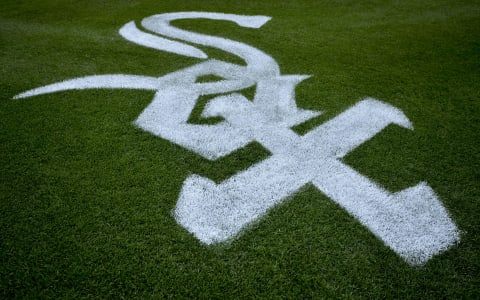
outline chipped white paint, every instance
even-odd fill
[[[250,224],[310,182],[345,209],[389,247],[411,264],[422,264],[436,254],[445,250],[459,240],[458,230],[432,189],[425,182],[393,194],[341,162],[341,158],[392,123],[413,130],[412,124],[401,110],[374,99],[365,99],[326,123],[301,136],[289,129],[321,113],[301,109],[296,106],[294,91],[296,84],[309,77],[302,75],[281,75],[279,67],[274,59],[260,50],[239,42],[178,29],[170,25],[171,20],[198,18],[232,21],[243,27],[259,28],[271,18],[263,16],[243,16],[221,13],[183,12],[155,15],[144,19],[141,26],[160,36],[140,31],[133,21],[120,28],[120,34],[128,40],[143,46],[205,60],[208,56],[198,48],[169,38],[220,49],[239,56],[246,62],[245,67],[212,59],[158,78],[123,74],[91,76],[69,80],[34,89],[15,96],[21,98],[71,89],[110,88],[144,89],[156,91],[154,99],[135,121],[136,125],[149,132],[187,148],[209,159],[222,157],[254,141],[259,142],[272,153],[270,157],[218,184],[197,175],[191,175],[185,180],[174,213],[177,222],[206,244],[222,242],[234,237]],[[221,116],[225,120],[215,125],[194,125],[187,121],[200,95],[224,94],[211,99],[202,113],[203,117]],[[252,102],[234,91],[256,86],[256,94]],[[196,79],[206,75],[215,75],[224,79],[213,83],[199,83]]]

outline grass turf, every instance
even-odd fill
[[[480,5],[474,1],[130,1],[19,1],[3,0],[0,15],[0,59],[2,67],[0,97],[0,298],[149,298],[172,297],[227,298],[479,298],[480,159],[479,146]],[[203,20],[185,20],[174,23],[179,27],[241,41],[265,51],[278,61],[283,74],[312,74],[296,90],[297,103],[303,108],[326,111],[321,117],[294,128],[303,134],[369,95],[402,109],[416,127],[413,132],[391,126],[348,155],[344,161],[391,191],[398,191],[425,179],[440,197],[461,231],[461,243],[418,268],[409,266],[343,210],[311,185],[275,209],[230,244],[205,247],[177,224],[171,214],[184,179],[193,172],[220,181],[269,156],[268,151],[254,143],[214,163],[135,127],[131,124],[152,99],[153,92],[120,90],[71,91],[18,100],[10,98],[26,90],[66,79],[88,75],[120,73],[159,76],[200,61],[142,47],[126,41],[116,32],[123,24],[155,14],[173,11],[213,11],[251,15],[269,15],[273,19],[260,29],[241,28],[232,23]],[[238,63],[238,59],[215,49],[204,48],[210,57]],[[190,121],[200,123],[197,110]]]

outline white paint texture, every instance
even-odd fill
[[[396,193],[390,193],[342,162],[341,158],[392,123],[413,130],[412,125],[401,110],[374,99],[365,99],[329,121],[301,137],[289,128],[321,114],[297,108],[294,94],[295,86],[309,76],[301,75],[281,75],[279,67],[275,60],[260,50],[239,42],[182,30],[169,25],[172,20],[198,18],[232,21],[243,27],[259,28],[271,18],[263,16],[242,16],[229,14],[197,12],[157,14],[141,21],[143,27],[163,37],[141,31],[132,21],[120,28],[120,34],[129,41],[151,48],[206,60],[207,55],[196,47],[167,38],[171,38],[207,47],[214,47],[239,56],[247,63],[243,66],[211,59],[158,78],[143,76],[118,74],[91,76],[64,81],[28,91],[13,97],[22,98],[65,90],[93,88],[121,88],[155,90],[154,99],[134,122],[140,128],[191,150],[209,159],[222,157],[256,140],[272,153],[270,157],[218,184],[197,175],[191,175],[184,182],[174,213],[176,221],[204,243],[209,244],[226,241],[237,235],[246,227],[307,184],[311,183],[346,210],[388,246],[410,264],[421,264],[460,240],[458,230],[432,189],[424,182]],[[188,119],[200,96],[223,94],[210,100],[202,113],[203,117],[223,116],[224,121],[213,125],[188,124]],[[256,93],[252,102],[235,92],[256,85]],[[216,82],[198,83],[198,78],[206,75],[215,75],[224,79]]]
[[[245,108],[238,112],[216,113],[223,116],[233,124],[248,124],[251,135],[272,153],[271,157],[228,179],[218,185],[208,179],[193,175],[188,178],[184,184],[175,212],[178,221],[202,241],[208,244],[225,241],[237,234],[248,224],[256,220],[268,211],[273,206],[280,203],[308,183],[312,183],[324,193],[355,217],[387,245],[411,264],[422,264],[434,255],[446,249],[459,238],[456,227],[432,190],[426,183],[421,183],[413,187],[397,193],[391,193],[371,181],[340,161],[347,153],[373,136],[391,123],[407,128],[412,129],[412,125],[400,110],[374,99],[365,99],[330,121],[318,127],[304,136],[299,136],[289,129],[263,123],[265,119],[253,108],[254,104],[244,100]],[[237,95],[235,99],[227,99],[241,101],[242,96]],[[249,111],[249,105],[255,111]]]

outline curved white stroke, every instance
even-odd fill
[[[87,89],[105,89],[110,88],[133,89],[156,90],[159,84],[158,82],[158,78],[146,76],[117,74],[113,75],[109,74],[110,75],[96,75],[77,78],[63,81],[33,89],[17,95],[12,98],[14,99],[18,99],[30,97],[38,95],[70,90]]]
[[[137,28],[134,21],[131,21],[123,26],[119,31],[119,34],[126,39],[137,44],[158,50],[165,51],[181,55],[186,56],[203,59],[209,58],[204,52],[199,49],[184,43],[179,42],[163,38],[158,36],[143,32]]]
[[[247,88],[255,84],[254,80],[250,79],[245,67],[214,60],[208,60],[193,66],[170,73],[160,78],[160,85],[154,98],[135,121],[135,125],[157,136],[161,137],[199,154],[208,159],[213,160],[228,154],[244,146],[253,140],[241,128],[235,128],[226,122],[222,122],[214,125],[197,125],[187,123],[190,115],[200,95],[224,93]],[[199,83],[195,81],[203,75],[215,75],[225,79],[220,81],[211,83]]]
[[[176,13],[168,13],[151,16],[142,20],[141,24],[147,29],[159,34],[172,38],[174,38],[201,45],[213,47],[236,55],[246,61],[247,67],[256,70],[260,76],[274,76],[280,74],[279,66],[274,59],[262,51],[243,43],[234,41],[219,37],[196,33],[176,28],[170,24],[171,21],[182,19],[195,19],[200,18],[231,21],[243,27],[259,28],[272,18],[265,16],[248,16],[219,13],[197,12],[178,12]]]

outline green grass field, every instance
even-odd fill
[[[0,298],[226,298],[322,298],[405,299],[480,298],[480,4],[475,1],[273,1],[172,1],[81,1],[53,0],[43,1],[3,0],[0,12],[0,99]],[[407,264],[348,213],[314,187],[309,185],[231,242],[207,247],[178,225],[172,215],[183,182],[189,174],[199,174],[219,182],[269,156],[269,152],[256,142],[218,161],[209,161],[190,151],[136,128],[132,123],[152,99],[154,92],[105,89],[61,92],[12,101],[13,96],[30,89],[71,78],[96,74],[137,74],[157,77],[201,61],[140,46],[124,40],[117,32],[127,22],[156,14],[177,11],[203,11],[272,16],[272,20],[259,29],[243,28],[229,22],[205,20],[184,20],[174,23],[180,28],[233,39],[257,47],[272,56],[279,63],[282,74],[313,74],[296,88],[296,99],[300,108],[325,111],[324,115],[294,128],[302,135],[366,97],[373,97],[400,108],[414,124],[414,132],[392,125],[348,155],[343,161],[394,193],[425,180],[435,190],[461,232],[460,243],[417,268]],[[239,63],[236,57],[212,48],[202,48],[211,58]],[[190,120],[200,122],[198,110]],[[251,99],[254,90],[243,91]]]

